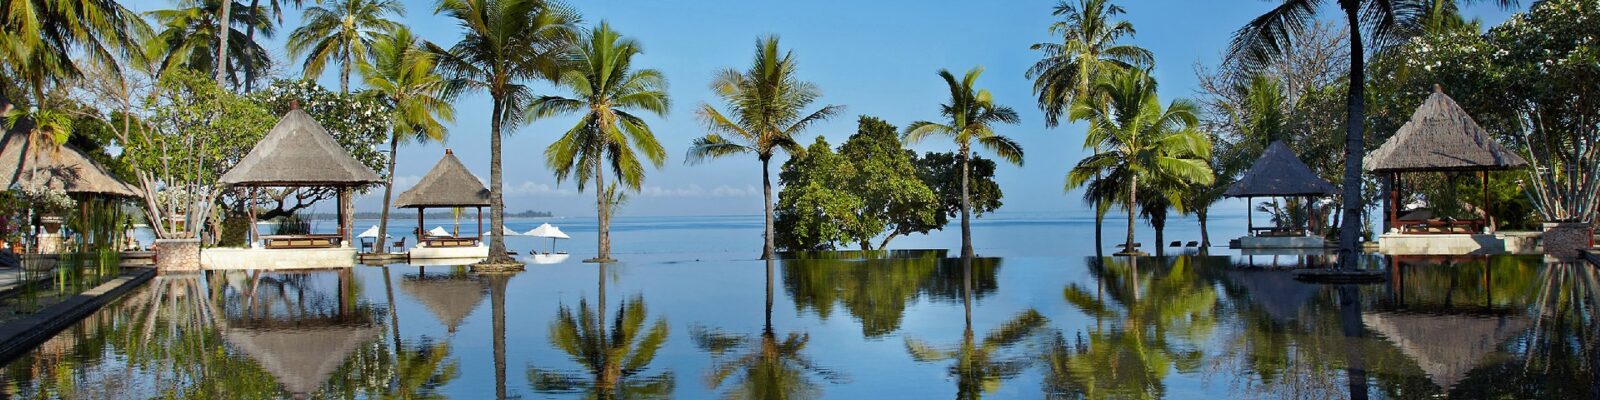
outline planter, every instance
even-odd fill
[[[42,216],[38,218],[42,227],[43,227],[44,233],[53,234],[60,234],[64,219],[59,216]]]
[[[200,269],[200,243],[198,239],[156,239],[153,246],[155,263],[157,272],[197,271]]]
[[[1579,260],[1582,254],[1590,249],[1592,237],[1592,224],[1581,222],[1549,222],[1543,224],[1543,232],[1540,238],[1544,254],[1561,262],[1570,262]]]

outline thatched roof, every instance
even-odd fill
[[[482,283],[470,276],[453,274],[451,275],[415,275],[407,276],[400,282],[400,288],[426,306],[450,332],[455,332],[462,322],[479,306],[487,292]]]
[[[1368,312],[1361,315],[1364,325],[1388,339],[1410,358],[1441,388],[1449,389],[1479,365],[1487,355],[1495,351],[1502,343],[1522,333],[1529,325],[1528,319],[1520,315],[1488,318],[1456,315],[1446,315],[1388,312]]]
[[[339,143],[318,123],[306,112],[296,108],[288,112],[242,160],[218,180],[221,184],[241,186],[355,186],[382,182],[381,177],[345,151]]]
[[[1371,172],[1394,172],[1506,169],[1527,165],[1525,160],[1496,141],[1480,126],[1452,99],[1435,86],[1435,91],[1417,109],[1408,121],[1389,140],[1365,157],[1363,162],[1365,169]]]
[[[1231,269],[1225,273],[1230,280],[1242,286],[1247,292],[1251,301],[1262,309],[1273,319],[1280,322],[1289,322],[1297,319],[1301,309],[1317,294],[1318,286],[1296,280],[1291,272],[1278,270]]]
[[[1332,195],[1336,191],[1333,185],[1320,177],[1304,163],[1281,141],[1273,141],[1247,172],[1227,189],[1225,195],[1231,197],[1263,197]]]
[[[399,195],[395,205],[400,208],[443,207],[465,207],[488,206],[490,202],[489,197],[490,192],[459,160],[448,148],[445,154],[433,168],[414,186]]]
[[[138,197],[138,190],[114,177],[78,150],[69,146],[62,146],[59,151],[46,150],[42,143],[29,143],[27,132],[31,127],[29,121],[20,121],[16,128],[6,133],[0,141],[0,190],[14,186],[24,188],[45,187],[70,193]]]
[[[270,329],[228,328],[225,333],[225,340],[254,359],[288,391],[295,394],[311,394],[316,392],[359,346],[378,337],[382,332],[381,326],[371,324],[336,326],[318,328]]]

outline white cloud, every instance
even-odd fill
[[[393,182],[394,192],[397,194],[406,191],[415,185],[420,182],[420,176],[412,175],[407,175],[403,176],[395,176]]]
[[[674,188],[665,188],[657,186],[645,186],[638,195],[648,197],[747,197],[760,195],[759,189],[750,185],[741,188],[725,185],[720,185],[711,189],[707,189],[699,185],[692,184],[687,186]]]
[[[575,189],[567,188],[559,188],[543,183],[537,183],[529,181],[525,181],[518,185],[506,186],[503,190],[507,196],[575,196],[579,194]]]

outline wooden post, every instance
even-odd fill
[[[1251,197],[1246,197],[1247,233],[1246,237],[1253,236],[1255,232],[1253,228],[1253,203]]]
[[[1484,214],[1485,229],[1485,233],[1492,233],[1496,231],[1495,226],[1491,212],[1490,203],[1488,170],[1486,169],[1480,172],[1481,178],[1483,201],[1482,206]]]
[[[483,230],[482,211],[482,206],[476,207],[477,230],[480,243],[485,235]],[[494,234],[499,234],[498,232]]]
[[[247,222],[249,225],[248,235],[247,239],[251,242],[250,245],[252,246],[259,241],[260,236],[257,227],[256,200],[256,187],[251,187],[247,189],[247,196],[245,202],[247,218]]]
[[[425,228],[424,215],[425,207],[418,207],[418,217],[417,222],[418,220],[416,235],[417,235],[418,245],[421,245],[423,239],[425,235]]]
[[[1388,215],[1388,220],[1391,227],[1403,231],[1399,225],[1398,214],[1400,205],[1399,200],[1400,181],[1398,173],[1389,173],[1389,183],[1390,189],[1388,199],[1389,206],[1386,211]]]
[[[350,201],[348,188],[344,187],[337,188],[337,202],[338,210],[337,214],[339,219],[338,224],[338,233],[342,247],[348,246],[349,237],[349,228],[347,219],[349,216],[346,212],[346,204]]]

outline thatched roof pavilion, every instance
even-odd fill
[[[374,324],[323,326],[273,329],[228,328],[223,335],[228,342],[255,360],[289,392],[301,396],[315,393],[344,362],[355,351],[363,344],[376,339],[382,332],[382,327]]]
[[[295,103],[291,103],[291,110],[231,169],[220,177],[219,184],[246,188],[273,187],[331,187],[339,189],[337,208],[340,214],[337,235],[310,235],[322,240],[332,239],[341,246],[348,246],[350,218],[345,207],[351,200],[350,190],[355,187],[384,182],[382,178],[343,149],[330,133]],[[254,205],[248,208],[252,236],[258,236],[254,229]]]
[[[1468,373],[1479,366],[1486,356],[1494,352],[1504,342],[1521,334],[1531,324],[1524,316],[1480,317],[1393,312],[1367,312],[1362,314],[1363,324],[1389,340],[1411,359],[1440,387],[1447,390],[1466,377]]]
[[[402,290],[418,300],[451,332],[456,332],[461,323],[481,304],[487,290],[483,283],[469,275],[452,273],[447,275],[435,275],[421,274],[405,276],[399,285]]]
[[[1362,163],[1368,172],[1385,174],[1388,196],[1385,196],[1386,227],[1404,226],[1400,220],[1398,174],[1410,172],[1477,172],[1481,174],[1484,188],[1482,208],[1486,217],[1489,208],[1488,187],[1488,172],[1527,166],[1527,161],[1498,142],[1436,84],[1433,93],[1415,110],[1410,119],[1377,149],[1367,154]],[[1481,227],[1488,221],[1465,221],[1469,230]],[[1444,233],[1456,233],[1458,226],[1453,222],[1445,227]],[[1422,233],[1432,230],[1424,227]]]
[[[63,146],[55,152],[45,149],[41,143],[28,143],[26,121],[17,123],[18,127],[6,133],[0,141],[0,187],[47,188],[74,194],[99,195],[123,197],[138,197],[138,191],[129,185],[114,177],[106,170],[92,161],[80,151],[70,146]]]
[[[413,208],[418,210],[418,230],[426,229],[424,214],[425,208],[445,208],[472,207],[477,209],[478,234],[483,236],[482,219],[482,207],[490,206],[490,192],[475,175],[470,172],[450,150],[446,149],[445,154],[427,174],[414,186],[399,195],[395,205],[400,208]]]
[[[1249,200],[1255,197],[1315,197],[1332,195],[1337,191],[1333,185],[1319,176],[1295,155],[1283,141],[1273,141],[1251,167],[1240,179],[1228,187],[1224,194],[1226,197],[1247,198],[1247,232],[1254,235],[1257,230],[1253,224],[1254,203]]]

